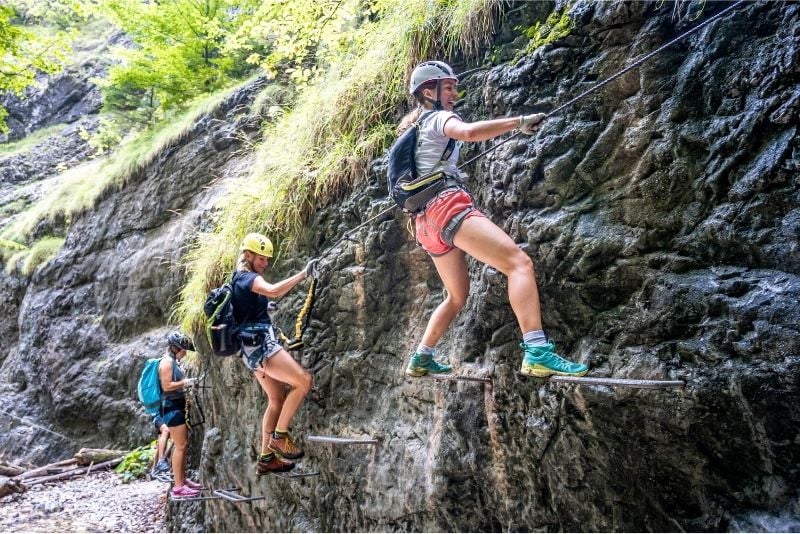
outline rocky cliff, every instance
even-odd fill
[[[431,263],[406,232],[402,214],[383,218],[326,257],[305,350],[296,357],[314,373],[315,385],[294,423],[297,434],[372,437],[378,444],[341,447],[307,442],[302,469],[320,471],[320,477],[292,481],[254,476],[265,396],[237,358],[215,359],[201,349],[209,387],[201,395],[206,414],[201,454],[193,460],[205,483],[267,497],[245,506],[218,501],[170,504],[171,525],[178,530],[782,530],[799,528],[800,402],[800,248],[800,147],[797,131],[800,108],[800,4],[778,2],[748,3],[549,120],[536,136],[512,140],[467,169],[478,204],[528,252],[536,264],[546,330],[569,359],[591,362],[593,376],[681,379],[687,387],[677,390],[639,390],[552,384],[519,376],[519,333],[508,303],[503,275],[471,262],[472,295],[439,348],[463,375],[491,377],[491,383],[407,380],[401,372],[443,290]],[[11,318],[0,323],[9,345],[4,345],[2,407],[52,426],[73,439],[135,444],[151,431],[132,397],[142,358],[157,352],[182,275],[181,258],[192,236],[205,227],[226,181],[206,187],[216,176],[243,177],[250,162],[232,130],[254,135],[257,120],[241,113],[259,87],[258,83],[237,93],[72,227],[64,251],[27,281],[3,277]],[[460,112],[469,120],[551,109],[698,23],[655,3],[577,3],[568,8],[575,25],[569,36],[463,80],[468,93]],[[348,196],[317,211],[291,260],[275,266],[277,279],[386,206],[382,161],[376,161],[367,179]],[[0,419],[2,450],[31,460],[58,455],[57,438]],[[509,28],[534,25],[543,6],[520,3],[504,20],[495,45],[499,55],[520,47]],[[304,296],[301,288],[280,302],[276,321],[289,328]],[[701,18],[710,17],[728,4],[708,3]],[[496,141],[472,147],[465,158],[493,145]]]

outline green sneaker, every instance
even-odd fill
[[[554,375],[584,376],[588,371],[588,365],[571,362],[563,358],[555,352],[555,348],[553,342],[549,342],[545,345],[528,345],[522,342],[520,346],[524,351],[524,356],[520,372],[525,375],[537,377],[546,377]]]
[[[449,365],[441,364],[434,360],[433,355],[426,354],[422,354],[415,352],[411,357],[405,372],[406,375],[414,377],[420,377],[430,373],[431,374],[438,374],[451,372],[452,367]]]

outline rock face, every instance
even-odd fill
[[[472,295],[438,348],[463,375],[492,377],[492,383],[410,380],[401,373],[443,291],[432,263],[407,234],[400,213],[375,222],[323,258],[321,283],[301,363],[313,371],[315,384],[294,422],[296,434],[376,438],[378,446],[337,447],[305,441],[301,470],[320,470],[320,477],[291,481],[254,475],[266,397],[238,359],[211,357],[199,338],[210,387],[202,396],[206,420],[202,451],[193,461],[205,483],[267,498],[245,506],[220,502],[170,504],[168,523],[174,530],[239,531],[470,530],[796,530],[800,455],[800,334],[800,226],[799,59],[800,4],[748,3],[554,117],[533,137],[516,137],[467,169],[478,206],[535,259],[546,330],[567,358],[591,362],[593,376],[684,379],[685,389],[647,391],[551,384],[518,376],[520,334],[507,300],[504,276],[471,260]],[[258,89],[249,87],[204,121],[75,225],[60,256],[37,272],[26,289],[4,279],[3,294],[21,295],[18,324],[0,323],[15,340],[2,365],[2,404],[74,438],[132,444],[152,434],[132,395],[142,358],[158,352],[171,301],[183,280],[178,246],[199,229],[220,190],[203,188],[215,175],[235,177],[243,172],[233,146],[214,148],[215,128],[253,128],[228,112]],[[672,7],[649,3],[579,2],[570,8],[576,25],[570,36],[466,80],[468,98],[460,112],[469,120],[552,109],[699,22],[671,19]],[[273,266],[276,281],[386,206],[383,162],[377,160],[366,184],[316,214],[292,260]],[[59,444],[40,430],[27,435],[1,418],[0,449],[25,458],[33,442]],[[305,296],[302,286],[280,302],[275,322],[289,329]],[[521,9],[505,25],[533,25]],[[471,147],[464,159],[496,144],[497,140]],[[707,4],[702,20],[729,5]],[[80,373],[91,362],[100,372]]]
[[[200,118],[182,137],[165,148],[165,153],[131,176],[124,186],[100,201],[93,212],[73,224],[61,254],[37,270],[25,289],[5,276],[1,287],[11,302],[9,310],[18,314],[18,322],[2,321],[0,327],[9,336],[4,338],[0,408],[67,436],[61,437],[0,417],[0,450],[14,458],[37,463],[73,454],[81,446],[113,444],[133,448],[155,436],[135,394],[138,377],[146,358],[163,354],[170,313],[185,277],[179,262],[192,238],[209,223],[205,216],[225,188],[224,183],[212,190],[205,187],[219,176],[235,177],[249,165],[237,152],[243,139],[257,130],[259,118],[231,111],[249,105],[264,83],[261,79],[233,93],[215,113]]]

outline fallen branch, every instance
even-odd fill
[[[78,461],[74,458],[69,458],[71,459],[64,460],[50,464],[27,471],[14,477],[18,480],[23,480],[32,478],[42,474],[49,474],[53,472],[63,472],[65,467],[75,465]]]
[[[10,477],[14,477],[20,474],[25,472],[25,469],[16,465],[3,462],[0,462],[0,475]]]
[[[80,466],[87,466],[93,463],[98,464],[113,459],[127,455],[130,451],[103,449],[82,448],[74,456]]]
[[[54,475],[46,476],[26,481],[26,486],[32,486],[44,483],[70,479],[78,477],[89,473],[89,471],[96,471],[115,467],[122,461],[123,457],[121,455],[120,457],[90,466],[88,470],[84,466],[74,468]]]

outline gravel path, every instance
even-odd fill
[[[0,499],[0,532],[165,532],[164,508],[168,484],[155,481],[144,480],[123,484],[119,476],[111,472],[100,472],[83,478],[35,486],[22,494],[11,495]]]

